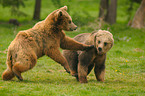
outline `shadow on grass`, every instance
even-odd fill
[[[67,79],[69,78],[62,79],[64,78],[54,78],[48,77],[50,78],[38,78],[33,80],[31,79],[32,80],[27,79],[27,78],[22,81],[21,81],[16,78],[15,78],[11,80],[6,81],[0,80],[4,82],[9,82],[22,83],[35,84],[79,84],[79,83],[75,78]]]

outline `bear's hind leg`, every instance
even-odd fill
[[[78,55],[76,51],[64,50],[63,51],[63,56],[65,57],[68,62],[69,67],[70,67],[72,77],[73,76],[78,77],[77,67],[78,65]]]
[[[17,58],[17,62],[14,63],[12,69],[13,72],[17,78],[21,81],[23,80],[22,75],[21,77],[21,73],[31,69],[34,67],[37,61],[37,56],[33,53],[31,51],[31,54],[27,54],[26,53],[25,58]],[[23,56],[18,56],[21,57]]]
[[[33,63],[32,61],[24,62],[23,63],[17,62],[13,65],[12,70],[16,77],[21,81],[23,80],[22,75],[21,77],[21,73],[31,69],[32,68],[33,68],[36,63],[36,60],[33,59]],[[34,61],[35,61],[35,62],[34,63]]]

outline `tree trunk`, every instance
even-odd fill
[[[107,12],[106,10],[107,10],[109,2],[108,4],[108,0],[102,0],[100,1],[100,5],[99,18],[100,18],[104,19]]]
[[[137,10],[132,22],[131,27],[136,28],[141,28],[145,27],[145,23],[144,25],[145,21],[145,0],[142,0],[140,7],[137,9],[139,10]]]
[[[40,20],[40,12],[41,4],[41,0],[35,0],[35,7],[34,11],[33,20]]]
[[[111,0],[111,1],[108,7],[107,14],[105,18],[105,21],[109,23],[109,24],[113,24],[116,23],[116,19],[117,9],[117,0]]]
[[[117,9],[117,0],[101,0],[100,5],[99,18],[100,20],[104,20],[110,24],[112,24],[116,23],[116,19]]]

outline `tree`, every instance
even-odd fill
[[[34,11],[33,20],[40,20],[40,13],[41,9],[40,11],[41,7],[41,0],[35,0],[35,7]]]
[[[69,14],[70,9],[69,11],[69,8],[71,4],[71,1],[73,0],[51,0],[54,6],[57,8],[63,7],[65,4],[67,7],[67,11]]]
[[[142,0],[141,4],[137,11],[136,12],[136,13],[131,24],[131,27],[136,28],[141,28],[145,27],[145,0]]]
[[[101,0],[100,5],[100,7],[99,18],[103,18],[103,20],[104,20],[110,24],[112,24],[116,23],[117,7],[117,0],[109,0],[111,1],[107,0]]]
[[[108,7],[108,0],[101,0],[100,3],[100,7],[99,16],[100,18],[104,18],[106,13],[106,11]]]
[[[25,13],[19,10],[20,6],[25,7],[24,1],[26,0],[0,0],[0,4],[4,7],[10,7],[11,9],[11,13],[12,15],[23,16],[27,16]]]
[[[19,10],[20,6],[25,7],[24,1],[27,1],[25,0],[0,0],[0,4],[4,7],[10,7],[11,9],[11,14],[13,15],[22,16],[26,16],[28,15],[23,12]],[[41,4],[41,0],[35,0],[35,5],[33,17],[34,20],[39,20],[40,18],[40,12]]]

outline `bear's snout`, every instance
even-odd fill
[[[102,51],[102,48],[100,47],[97,48],[99,49],[97,50]]]
[[[105,54],[104,53],[102,47],[98,47],[97,50],[99,55]]]
[[[78,29],[77,28],[77,26],[76,26],[74,30]]]
[[[76,30],[77,28],[77,26],[73,28],[70,28],[70,31]]]

